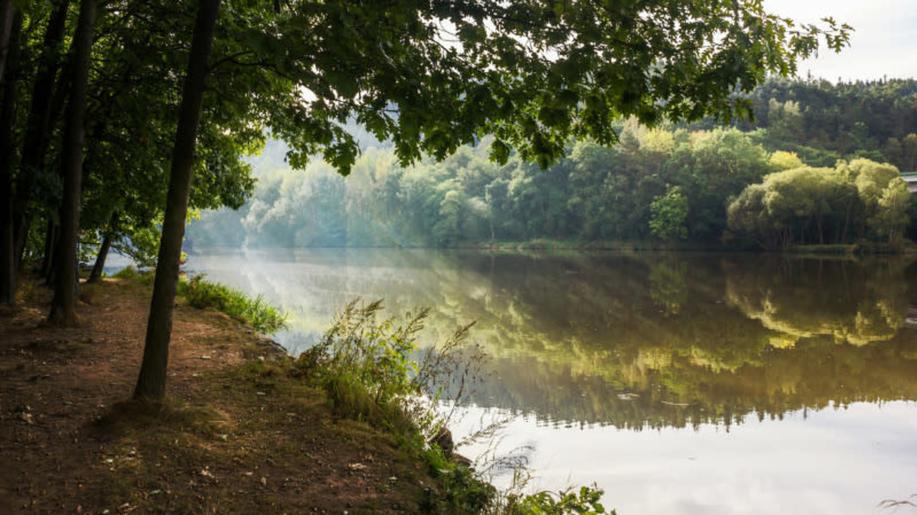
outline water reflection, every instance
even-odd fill
[[[534,255],[378,250],[287,251],[262,253],[215,252],[192,258],[191,264],[221,281],[264,294],[293,314],[292,329],[279,337],[294,352],[314,341],[336,309],[353,297],[384,298],[390,309],[399,311],[420,305],[433,307],[430,337],[442,336],[460,323],[476,319],[475,337],[490,354],[492,373],[471,399],[475,404],[535,415],[542,420],[610,425],[627,428],[695,426],[708,421],[732,425],[747,418],[779,417],[787,411],[860,401],[917,400],[917,331],[903,327],[913,297],[905,277],[915,269],[907,258],[809,259],[762,255]]]
[[[474,422],[489,414],[511,415],[502,448],[531,445],[536,488],[555,488],[597,481],[621,513],[869,513],[884,498],[904,498],[917,490],[917,350],[917,332],[906,320],[917,304],[917,266],[908,258],[810,259],[766,255],[566,254],[559,255],[340,249],[336,250],[211,251],[191,258],[190,266],[251,293],[260,293],[292,314],[292,328],[278,337],[294,354],[312,343],[337,309],[354,297],[384,298],[390,311],[404,311],[420,305],[434,309],[427,336],[442,337],[461,323],[477,320],[473,335],[489,353],[491,372],[466,406],[470,417],[455,428],[458,434],[470,431]]]

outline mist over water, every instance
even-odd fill
[[[381,249],[238,250],[199,249],[186,268],[270,301],[290,313],[290,328],[275,337],[295,355],[319,338],[337,309],[354,298],[382,299],[392,315],[425,305],[433,310],[424,340],[442,337],[464,322],[477,321],[472,336],[489,354],[486,378],[475,390],[454,428],[458,438],[495,417],[509,420],[496,447],[504,454],[525,447],[535,477],[532,488],[557,488],[596,481],[606,492],[607,505],[628,513],[871,513],[883,499],[902,499],[917,491],[917,339],[909,313],[917,311],[916,266],[908,258],[822,259],[747,254],[583,253],[533,254]],[[487,450],[481,445],[460,449],[472,457]]]

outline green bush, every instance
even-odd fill
[[[350,303],[338,314],[331,328],[326,332],[321,341],[298,359],[299,367],[317,371],[327,385],[342,391],[329,391],[331,398],[343,401],[352,400],[358,404],[352,411],[359,413],[365,412],[360,395],[339,395],[345,390],[353,392],[358,386],[370,402],[380,407],[423,393],[414,379],[418,371],[417,363],[410,358],[417,348],[416,334],[422,327],[427,311],[423,310],[401,322],[394,318],[379,320],[378,315],[381,310],[381,300],[366,305],[359,305],[355,302]]]
[[[180,282],[179,287],[179,294],[183,296],[191,306],[201,309],[208,308],[213,308],[249,325],[261,333],[270,334],[283,328],[286,324],[286,317],[281,311],[265,302],[260,295],[253,299],[239,291],[217,283],[210,282],[204,279],[203,275],[198,275],[189,280]]]
[[[594,487],[583,486],[578,490],[571,489],[555,493],[544,491],[529,495],[508,498],[506,506],[502,508],[499,512],[514,515],[551,515],[574,514],[615,514],[614,509],[607,513],[601,502],[603,491]]]

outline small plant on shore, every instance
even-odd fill
[[[213,308],[249,325],[259,332],[270,335],[286,326],[286,317],[281,311],[267,303],[260,295],[254,298],[248,296],[241,292],[218,283],[207,281],[203,275],[198,275],[179,284],[179,294],[183,296],[191,306],[201,309],[208,308]]]
[[[497,512],[510,515],[587,514],[615,514],[614,509],[607,513],[601,502],[603,491],[594,487],[583,486],[578,489],[570,489],[558,492],[543,491],[528,495],[511,496],[504,499],[504,505]]]
[[[382,305],[381,300],[365,304],[354,301],[347,305],[338,315],[319,343],[299,357],[299,368],[317,371],[336,409],[361,418],[385,412],[393,422],[406,417],[427,438],[434,436],[448,421],[449,414],[439,411],[440,401],[447,399],[454,405],[467,394],[468,385],[475,380],[484,357],[479,348],[467,342],[470,324],[459,328],[443,341],[421,350],[417,338],[429,314],[429,309],[421,309],[401,317],[381,318]]]

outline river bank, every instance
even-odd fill
[[[415,512],[447,496],[440,473],[402,441],[402,436],[336,415],[322,390],[278,372],[291,358],[246,326],[217,311],[195,309],[182,300],[176,306],[167,404],[154,414],[123,402],[131,393],[141,355],[149,288],[134,279],[107,279],[98,285],[83,285],[79,313],[81,324],[77,329],[59,329],[43,324],[50,291],[27,282],[16,310],[0,315],[0,378],[0,422],[5,429],[0,432],[0,512],[86,513],[219,512]]]

